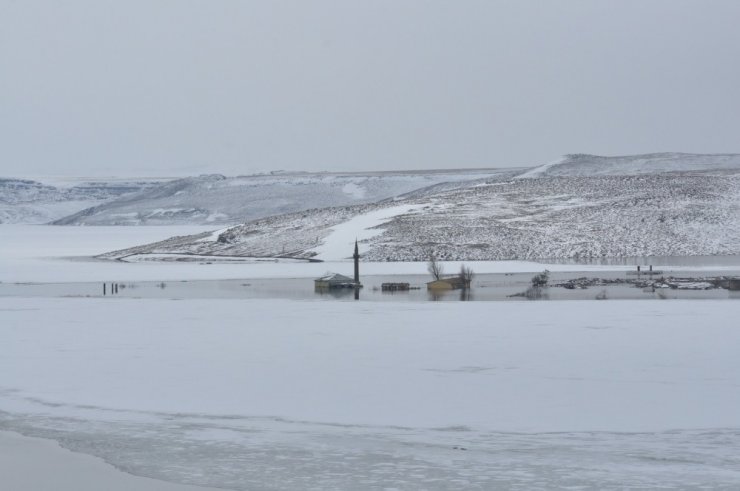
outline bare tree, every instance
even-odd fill
[[[462,264],[458,276],[462,284],[465,289],[469,288],[472,282],[474,275],[473,269]]]
[[[543,272],[536,275],[531,279],[531,286],[525,291],[524,295],[529,299],[538,299],[547,298],[546,288],[548,284],[549,278],[549,270],[544,270]]]
[[[434,252],[430,252],[429,259],[427,263],[427,269],[429,273],[433,276],[435,280],[440,280],[443,274],[443,265],[438,261]]]
[[[549,275],[550,273],[546,268],[543,272],[536,275],[532,278],[531,283],[533,287],[538,287],[538,288],[547,286],[549,279]]]

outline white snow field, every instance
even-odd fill
[[[194,226],[108,227],[104,226],[92,227],[60,227],[40,225],[20,225],[6,224],[0,226],[0,282],[62,282],[92,280],[101,281],[117,278],[116,273],[121,269],[120,265],[110,262],[103,263],[90,261],[90,257],[111,249],[132,246],[147,240],[159,240],[176,235],[188,235],[212,230],[212,227]]]
[[[237,490],[494,489],[736,489],[740,487],[740,334],[736,301],[625,301],[404,303],[399,304],[274,300],[143,300],[116,298],[0,298],[0,429],[57,440],[66,448],[96,456],[131,474],[175,482]]]
[[[352,254],[354,241],[365,241],[383,233],[381,226],[396,217],[420,209],[423,205],[400,205],[372,211],[358,215],[347,221],[331,227],[329,235],[324,239],[323,243],[312,250],[315,254],[314,258],[324,261],[336,261],[348,258]]]

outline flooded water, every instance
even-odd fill
[[[429,291],[425,283],[430,280],[428,275],[384,275],[362,277],[363,288],[356,291],[352,288],[315,291],[313,280],[309,278],[222,280],[147,282],[99,283],[0,283],[0,296],[37,297],[104,297],[188,299],[203,298],[322,300],[333,301],[387,301],[394,302],[417,301],[503,301],[614,299],[725,299],[740,298],[739,292],[730,292],[724,289],[696,290],[683,290],[667,288],[642,288],[627,284],[617,284],[571,289],[554,286],[543,288],[533,295],[523,295],[531,285],[532,273],[477,274],[469,290]],[[570,272],[550,274],[550,285],[581,277],[598,278],[606,280],[635,279],[636,275],[623,272],[605,272],[593,273]],[[410,284],[410,291],[382,292],[381,285],[386,282],[406,282]],[[704,272],[699,275],[675,275],[700,277],[719,276],[727,274],[726,270],[722,272]],[[642,278],[650,278],[643,273]]]

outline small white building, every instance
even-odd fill
[[[315,284],[315,289],[324,289],[347,288],[354,288],[359,286],[352,278],[336,273],[327,273],[326,275],[314,280]]]

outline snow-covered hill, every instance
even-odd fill
[[[670,172],[701,171],[712,170],[740,170],[740,154],[698,154],[676,153],[654,153],[641,155],[611,157],[583,154],[571,154],[553,162],[534,168],[521,174],[521,178],[564,176],[628,175]]]
[[[54,224],[114,225],[235,224],[264,217],[316,208],[334,207],[376,202],[419,190],[431,186],[443,184],[455,188],[462,182],[490,177],[504,172],[502,170],[484,170],[354,173],[299,173],[235,177],[229,178],[219,175],[208,175],[175,180],[150,189],[90,208],[55,221]]]
[[[157,181],[145,180],[75,180],[52,184],[45,184],[34,180],[5,178],[0,178],[0,223],[14,223],[37,224],[46,223],[101,203],[156,185]]]
[[[503,176],[470,182],[462,185],[417,193],[390,202],[318,209],[260,219],[211,234],[178,238],[106,255],[112,258],[147,259],[164,254],[171,258],[179,255],[274,256],[328,259],[327,249],[342,251],[334,239],[339,228],[346,237],[360,236],[364,260],[383,261],[425,260],[431,251],[445,260],[477,260],[695,255],[740,254],[740,169],[728,169],[724,163],[714,169],[685,171],[686,162],[680,161],[675,169],[668,167],[668,172],[566,176],[530,176],[527,180]],[[356,234],[348,233],[347,227],[357,226]],[[375,233],[365,234],[367,226],[374,227]],[[352,253],[348,243],[345,255]],[[365,220],[380,216],[383,220]]]
[[[440,258],[466,260],[710,255],[717,254],[740,254],[740,173],[681,173],[626,176],[562,177],[521,179],[442,194],[430,200],[426,211],[399,217],[385,226],[385,234],[370,242],[366,258],[375,260],[422,259],[433,249]]]

